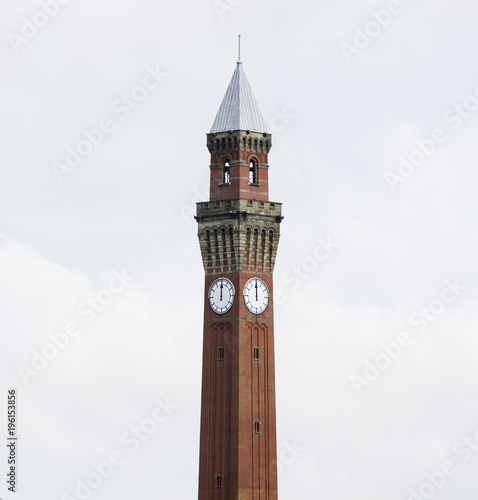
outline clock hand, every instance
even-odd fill
[[[257,278],[255,282],[256,297],[256,301],[258,301],[258,291]]]
[[[223,299],[223,285],[221,282],[220,291],[220,301],[224,300]]]

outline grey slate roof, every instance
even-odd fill
[[[238,62],[234,73],[213,124],[210,133],[215,133],[233,130],[247,130],[262,133],[268,133],[268,129],[252,91],[244,71],[242,67],[242,63]]]

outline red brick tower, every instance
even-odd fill
[[[277,500],[277,467],[274,358],[273,287],[272,277],[280,233],[281,204],[268,201],[268,154],[271,147],[271,137],[239,61],[207,140],[207,145],[211,154],[210,177],[210,201],[197,204],[198,233],[205,274],[205,296],[200,446],[199,485],[199,500]]]

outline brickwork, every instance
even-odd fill
[[[282,204],[265,201],[242,199],[235,200],[220,200],[198,203],[197,210],[198,233],[204,269],[207,274],[218,274],[239,271],[255,272],[261,274],[272,274],[274,268],[280,234],[280,228]]]
[[[210,177],[210,201],[240,198],[256,199],[264,201],[268,199],[268,156],[271,146],[271,135],[244,131],[231,131],[208,135],[208,148],[211,154]],[[255,184],[250,182],[249,172],[251,160],[257,164],[257,176]],[[229,183],[224,183],[224,165],[227,160],[230,166],[230,176]]]
[[[205,276],[200,448],[199,483],[199,500],[277,500],[277,456],[275,398],[273,273],[280,235],[280,224],[282,220],[282,204],[268,201],[268,154],[272,145],[270,134],[238,130],[207,135],[207,145],[211,154],[210,175],[210,200],[197,204],[198,235]],[[257,301],[257,281],[264,281],[269,295],[269,303],[261,314],[250,313],[243,296],[244,287],[251,278],[257,278],[255,292]],[[219,278],[228,280],[233,284],[235,296],[230,309],[210,308],[208,295],[211,285]]]
[[[249,312],[244,303],[242,292],[245,284],[255,273],[236,272],[223,275],[233,282],[236,292],[234,305],[226,315],[220,316],[211,311],[207,298],[207,291],[217,276],[213,275],[206,276],[205,289],[203,356],[199,486],[199,500],[251,500],[257,498],[268,500],[277,500],[277,486],[274,343],[273,305],[272,300],[264,313],[257,316]],[[272,296],[273,290],[272,276],[264,276],[260,277],[265,281]],[[217,474],[223,475],[223,486],[216,489],[214,481]],[[260,434],[255,434],[253,422],[260,422]],[[258,348],[259,359],[254,359],[254,348]],[[218,354],[223,347],[223,354]]]

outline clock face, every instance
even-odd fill
[[[243,293],[246,306],[251,313],[256,314],[260,314],[264,312],[268,306],[269,300],[269,291],[266,284],[262,280],[258,278],[252,278],[245,284]]]
[[[231,281],[225,278],[220,278],[214,281],[209,290],[208,297],[211,309],[216,313],[221,315],[227,313],[231,308],[234,302],[235,294],[235,290]]]

